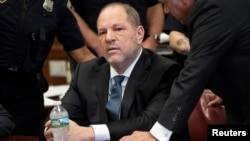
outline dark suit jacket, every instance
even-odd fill
[[[1,103],[0,105],[0,139],[8,136],[11,135],[12,131],[13,132],[15,126],[13,117],[10,114],[4,107],[2,107]]]
[[[215,93],[223,98],[227,115],[228,123],[233,124],[250,124],[250,18],[245,14],[250,12],[250,0],[244,0],[239,1],[231,0],[197,0],[193,5],[189,17],[188,26],[189,36],[191,43],[191,49],[187,59],[185,65],[178,78],[174,83],[172,87],[170,96],[158,121],[167,128],[176,132],[181,132],[197,102],[201,95],[204,88],[210,88]]]
[[[81,63],[77,66],[69,89],[62,100],[62,105],[68,110],[70,118],[81,125],[87,126],[91,124],[107,124],[112,140],[116,140],[125,135],[131,134],[135,130],[149,130],[157,119],[166,100],[169,94],[172,83],[176,76],[178,75],[181,68],[175,62],[143,48],[143,51],[130,76],[127,83],[124,94],[121,109],[121,120],[110,122],[105,107],[108,100],[108,94],[110,74],[110,66],[104,58],[97,58],[88,62]]]

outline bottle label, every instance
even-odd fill
[[[61,117],[63,118],[51,119],[52,128],[56,128],[65,127],[69,125],[69,118],[67,117]]]

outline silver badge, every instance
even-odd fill
[[[0,0],[0,3],[4,3],[8,0]]]
[[[54,0],[44,0],[43,7],[47,12],[52,12],[53,10],[53,8]]]

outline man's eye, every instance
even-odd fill
[[[124,29],[122,28],[116,28],[116,31],[120,31]]]
[[[98,35],[102,35],[106,33],[107,32],[99,32]]]

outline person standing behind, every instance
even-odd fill
[[[56,36],[63,45],[65,50],[75,62],[81,62],[90,59],[87,55],[84,54],[84,40],[77,24],[76,20],[71,12],[71,8],[70,1],[66,0],[53,1],[49,0],[5,0],[0,2],[0,73],[0,102],[10,113],[13,117],[15,122],[15,128],[12,134],[21,135],[39,135],[44,109],[43,93],[48,89],[48,84],[42,73],[43,63],[48,55],[55,37]]]
[[[144,35],[144,29],[141,25],[139,15],[134,8],[127,4],[115,2],[107,5],[102,9],[98,18],[97,23],[98,35],[100,44],[104,51],[104,57],[99,57],[90,61],[81,63],[77,65],[74,76],[70,84],[70,88],[62,99],[62,104],[68,111],[70,119],[70,141],[81,140],[94,140],[98,141],[103,140],[117,140],[123,136],[130,134],[135,130],[149,130],[157,119],[163,105],[168,96],[172,83],[182,67],[172,60],[159,55],[148,49],[143,48],[142,44]],[[114,76],[125,76],[121,83],[122,89],[122,101],[120,105],[112,107],[119,107],[118,119],[113,119],[108,109],[108,103],[112,100],[111,88],[114,82]],[[52,140],[53,136],[50,127],[49,121],[44,125],[48,128],[44,135],[48,140]]]
[[[150,49],[154,51],[158,48],[158,43],[155,37],[157,37],[162,31],[164,23],[164,14],[163,9],[161,3],[158,2],[158,0],[104,0],[72,0],[72,4],[73,4],[76,11],[79,15],[76,15],[77,18],[88,47],[96,56],[103,56],[104,52],[97,41],[95,40],[98,40],[97,33],[96,23],[99,12],[102,7],[106,4],[113,2],[123,2],[129,4],[135,8],[139,13],[141,20],[142,25],[143,25],[146,30],[146,34],[144,37],[143,46]]]
[[[0,103],[0,139],[2,139],[11,135],[13,131],[15,126],[13,117],[10,114]]]
[[[187,36],[187,26],[183,24],[174,17],[169,13],[166,24],[166,30],[168,30],[169,36],[169,46],[174,50],[174,54],[173,55],[175,56],[174,59],[175,60],[180,64],[184,67],[184,63],[187,58],[187,54],[189,53],[190,49],[190,44],[189,40]],[[214,106],[223,104],[223,100],[218,96],[214,94],[211,90],[206,89],[203,91],[210,91],[210,94],[213,94],[214,96],[213,100],[209,101],[208,106]]]
[[[250,13],[250,0],[243,0],[239,1],[231,0],[165,0],[168,6],[172,15],[185,24],[187,24],[188,34],[191,44],[191,48],[184,67],[171,89],[171,94],[164,107],[160,116],[150,132],[134,132],[131,136],[125,137],[120,141],[139,140],[163,140],[167,141],[172,138],[173,133],[178,133],[182,132],[185,125],[188,121],[188,119],[196,104],[199,99],[204,88],[208,87],[215,93],[223,99],[228,124],[237,125],[250,125],[250,119],[250,67],[250,18],[243,13]]]
[[[165,27],[166,32],[169,33],[169,46],[173,49],[174,53],[174,60],[176,61],[183,66],[184,66],[184,63],[187,57],[187,55],[190,49],[190,44],[189,40],[187,36],[187,26],[183,24],[174,17],[173,17],[171,13],[168,13],[168,14]],[[223,100],[218,96],[214,94],[211,90],[206,89],[203,91],[210,91],[211,96],[213,93],[214,97],[211,101],[209,101],[208,106],[212,106],[221,105],[223,102]],[[165,7],[167,7],[166,5]]]

